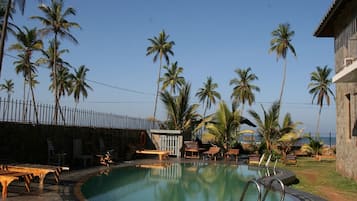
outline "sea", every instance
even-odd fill
[[[319,141],[323,143],[323,146],[327,146],[332,147],[336,145],[336,139],[335,135],[331,135],[331,137],[329,136],[321,136],[319,137]],[[295,146],[300,146],[304,144],[309,144],[309,139],[305,138],[303,138],[296,142]],[[248,135],[245,134],[241,136],[238,141],[242,142],[243,143],[251,143],[252,141],[244,139],[244,136],[250,136],[250,140],[253,135],[248,134]],[[255,141],[255,143],[260,143],[261,141],[261,137],[257,135],[254,135]],[[314,136],[311,137],[316,140],[317,138]],[[254,143],[254,140],[253,141]]]
[[[334,136],[329,137],[328,135],[328,137],[324,136],[320,136],[320,140],[319,141],[323,143],[324,146],[328,146],[332,147],[336,145],[336,137]],[[301,139],[297,142],[297,145],[308,144],[309,144],[309,140],[305,138]],[[316,140],[316,138],[312,138]]]

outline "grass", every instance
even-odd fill
[[[346,178],[336,172],[336,161],[318,161],[313,158],[304,158],[299,157],[298,160],[298,166],[290,166],[280,165],[281,168],[287,169],[295,173],[297,178],[299,179],[299,183],[291,187],[302,191],[311,193],[317,195],[324,198],[328,200],[354,200],[357,196],[357,182],[351,179]]]

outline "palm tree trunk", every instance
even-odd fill
[[[35,97],[33,89],[33,88],[30,84],[31,95],[32,93],[32,99],[34,107],[34,110],[36,119],[36,123],[38,126],[39,122],[38,117],[37,105],[36,107]]]
[[[281,106],[282,99],[285,85],[286,77],[286,71],[287,61],[285,57],[284,61],[283,74],[283,78],[281,88],[279,99],[279,105]]]
[[[78,104],[76,101],[75,105],[75,109],[73,117],[73,125],[76,125],[75,122],[76,124],[75,120],[77,109]]]
[[[8,21],[10,11],[12,2],[12,0],[8,0],[8,3],[5,12],[4,17],[4,21],[1,33],[0,46],[0,76],[1,78],[2,62],[3,62],[4,50],[6,35],[7,31]]]
[[[25,106],[26,100],[26,81],[24,77],[23,95],[23,116],[22,120],[24,123],[25,120],[26,114],[25,110],[26,112],[26,104]]]
[[[155,100],[154,111],[154,116],[153,123],[152,127],[154,127],[156,119],[157,102],[158,101],[159,89],[160,81],[161,73],[162,63],[162,59],[160,56],[160,64],[158,74],[157,87]]]
[[[57,88],[57,77],[56,60],[56,53],[57,53],[56,49],[57,37],[57,33],[55,33],[53,56],[53,64],[52,68],[53,80],[54,93],[55,103],[55,108],[53,120],[55,125],[57,125],[58,111],[58,106],[59,100]]]
[[[317,122],[316,135],[318,141],[320,138],[319,128],[320,124],[320,115],[321,117],[322,106],[320,106],[318,116]]]
[[[58,107],[60,114],[62,118],[63,124],[66,125],[65,118],[64,114],[63,113],[62,109],[60,105],[60,102],[58,102]]]

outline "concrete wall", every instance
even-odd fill
[[[48,145],[47,140],[52,141],[56,153],[66,153],[65,158],[65,163],[73,168],[79,168],[83,166],[83,160],[73,157],[74,153],[74,140],[79,139],[82,145],[80,149],[82,155],[88,155],[93,157],[85,163],[89,166],[99,164],[95,154],[102,154],[104,150],[114,149],[113,155],[115,160],[119,161],[133,159],[136,147],[140,144],[140,134],[142,130],[107,129],[103,128],[92,128],[55,126],[23,124],[3,122],[0,122],[0,162],[22,162],[48,164]],[[147,136],[146,148],[151,148],[152,144]]]
[[[336,170],[343,175],[352,178],[357,181],[357,136],[353,136],[353,128],[357,129],[356,128],[357,114],[357,95],[352,95],[357,93],[357,83],[336,83],[336,113],[337,117],[336,128]],[[346,94],[351,94],[350,104],[351,115],[351,119],[349,119],[348,109],[349,107],[348,98],[347,100]]]

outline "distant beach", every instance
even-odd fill
[[[331,136],[331,138],[329,137],[323,136],[319,138],[321,139],[320,140],[323,144],[323,145],[327,146],[325,145],[330,146],[335,146],[336,144],[336,138],[335,136]],[[307,143],[305,144],[309,144],[309,140],[305,138],[304,139],[300,139],[297,143],[297,145],[301,145]]]
[[[246,134],[241,136],[240,137],[238,140],[239,142],[244,143],[252,143],[252,139],[254,143],[254,139],[255,139],[255,143],[257,143],[257,144],[261,142],[261,137],[257,135]],[[328,136],[322,136],[320,137],[320,141],[322,142],[324,146],[335,146],[336,144],[336,138],[334,134],[331,138]],[[304,138],[302,139],[301,139],[294,145],[299,146],[300,146],[304,144],[309,144],[309,139],[305,138]],[[316,139],[314,138],[316,137],[312,136],[313,139]]]

